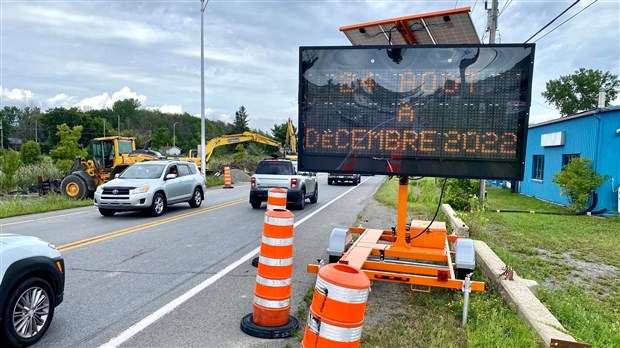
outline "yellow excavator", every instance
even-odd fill
[[[285,142],[284,146],[285,158],[287,159],[296,160],[298,159],[297,148],[297,139],[291,118],[289,118],[287,122],[287,129]]]
[[[226,135],[213,138],[206,143],[205,148],[205,157],[206,167],[205,171],[209,172],[209,162],[215,148],[221,146],[234,144],[251,141],[273,146],[278,148],[279,152],[282,148],[282,144],[270,138],[256,133],[248,132],[243,132],[242,134]],[[198,154],[197,156],[194,150],[190,150],[189,157],[168,157],[171,159],[177,159],[183,161],[193,161],[200,169],[201,165],[201,160]]]
[[[142,149],[136,150],[135,143],[135,138],[131,137],[113,136],[93,139],[90,144],[90,149],[93,159],[89,160],[84,160],[80,158],[76,158],[72,166],[65,174],[58,188],[60,192],[74,199],[82,199],[93,196],[95,191],[98,186],[108,181],[134,163],[150,160],[165,159],[159,152],[146,149]]]

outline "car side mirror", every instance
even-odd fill
[[[310,173],[312,177],[314,177],[318,174],[316,172],[312,172]]]
[[[115,180],[117,178],[119,178],[120,174],[121,173],[116,173],[114,176]]]
[[[176,174],[170,173],[171,174],[167,174],[165,177],[165,180],[168,180],[176,178],[177,176]]]

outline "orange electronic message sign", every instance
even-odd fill
[[[534,53],[534,44],[515,45],[479,45],[304,47],[300,49],[299,128],[299,166],[303,170],[334,172],[354,172],[378,174],[510,179],[522,179],[531,90]]]

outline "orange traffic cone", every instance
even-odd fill
[[[253,312],[243,317],[240,326],[241,330],[251,336],[263,338],[278,338],[289,337],[298,326],[298,321],[290,313],[291,286],[293,265],[293,234],[294,216],[289,210],[276,209],[266,209],[263,232],[260,250],[253,304]]]
[[[225,184],[223,188],[227,189],[232,188],[233,188],[231,178],[231,174],[230,167],[226,166],[225,168],[224,166],[224,176]]]
[[[329,264],[319,269],[312,302],[302,343],[303,348],[342,348],[359,347],[363,325],[365,308],[370,288],[370,282],[367,276],[358,269],[344,264]]]

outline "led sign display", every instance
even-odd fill
[[[300,47],[299,130],[299,169],[311,171],[336,172],[351,172],[396,175],[509,179],[522,179],[531,90],[534,53],[534,44],[515,45],[458,45],[402,46]]]

